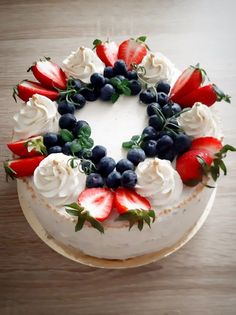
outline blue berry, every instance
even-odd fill
[[[151,126],[149,126],[145,128],[144,129],[142,133],[143,137],[144,135],[144,140],[156,140],[157,138],[157,131]]]
[[[100,88],[103,86],[104,86],[105,82],[105,79],[103,75],[99,73],[95,73],[90,77],[90,81],[91,83],[94,87],[99,89]]]
[[[67,142],[63,145],[62,150],[62,152],[66,155],[71,155],[71,142]]]
[[[158,153],[158,158],[168,160],[172,162],[174,159],[176,155],[176,153],[174,149],[175,148],[171,148],[163,152]]]
[[[162,136],[159,140],[158,138],[156,145],[157,152],[158,154],[162,152],[164,152],[168,150],[173,147],[174,141],[173,143],[173,139],[170,136],[166,135]]]
[[[116,189],[117,188],[121,185],[121,174],[118,172],[116,171],[111,172],[107,177],[106,180],[106,184],[108,188]]]
[[[148,116],[156,115],[158,112],[158,110],[161,111],[161,106],[157,103],[152,103],[148,105],[147,108],[147,112]]]
[[[148,89],[143,91],[139,94],[139,98],[141,102],[145,104],[149,104],[155,102],[156,102],[156,96],[155,92],[151,89]]]
[[[116,164],[113,158],[104,156],[106,157],[104,157],[102,158],[97,165],[97,169],[99,173],[103,176],[106,176],[111,173],[114,169],[116,165]]]
[[[169,129],[170,128],[175,130],[179,129],[179,126],[177,121],[176,118],[170,118],[167,125]]]
[[[98,163],[102,158],[106,156],[107,152],[107,150],[104,146],[98,145],[96,145],[92,150],[92,154],[91,159],[96,163]]]
[[[127,158],[129,160],[136,166],[141,162],[145,160],[146,156],[145,157],[145,152],[141,149],[137,148],[133,148],[128,151]]]
[[[177,135],[173,132],[168,130],[164,130],[157,133],[157,139],[160,139],[162,136],[167,135],[169,136],[174,140],[176,136]]]
[[[69,113],[62,115],[59,120],[59,126],[61,129],[65,129],[72,130],[74,127],[76,123],[76,119],[75,116]]]
[[[110,84],[107,84],[101,88],[100,92],[100,96],[101,100],[106,101],[112,100],[111,99],[112,95],[116,92],[115,91],[114,87]]]
[[[48,153],[49,155],[55,153],[61,153],[62,152],[62,148],[59,146],[52,146],[54,147],[50,147],[48,150]]]
[[[172,109],[175,115],[176,114],[178,113],[181,112],[182,109],[179,104],[175,103],[173,104],[172,105]]]
[[[128,170],[124,172],[121,177],[121,185],[126,188],[134,188],[137,183],[137,176],[135,172],[131,170]]]
[[[59,103],[58,106],[58,112],[62,115],[69,113],[74,114],[75,110],[75,106],[71,103],[68,103],[65,99],[64,101]]]
[[[76,109],[80,109],[83,108],[86,103],[86,100],[84,96],[80,94],[76,94],[72,96],[71,99],[72,100],[74,105]]]
[[[134,168],[135,168],[133,163],[127,159],[121,159],[116,165],[116,170],[120,173],[122,174],[124,171],[129,170],[134,170]]]
[[[140,82],[136,80],[131,80],[129,84],[129,87],[131,91],[131,95],[138,95],[141,91],[142,87]]]
[[[125,77],[122,75],[116,75],[115,78],[119,79],[121,81],[125,80]]]
[[[169,103],[167,103],[167,104],[163,106],[162,111],[162,112],[166,118],[168,118],[174,115],[173,108],[172,110],[172,105]]]
[[[189,149],[191,145],[191,141],[190,137],[185,134],[178,134],[175,139],[174,142],[174,146],[177,153],[180,154],[184,153],[185,151],[189,150]]]
[[[94,87],[89,86],[87,87],[86,87],[82,89],[81,88],[80,94],[82,94],[84,96],[85,100],[93,102],[94,101],[96,101],[99,95],[98,91],[93,88]]]
[[[159,94],[159,92],[163,92],[168,95],[171,87],[170,86],[168,83],[164,82],[159,82],[156,87],[156,90]]]
[[[130,70],[132,71],[128,71],[126,76],[128,80],[138,80],[138,76],[136,71],[134,70]]]
[[[113,70],[116,76],[117,75],[122,75],[126,77],[127,75],[127,68],[125,62],[122,60],[117,60],[114,65]]]
[[[94,188],[103,187],[104,185],[104,181],[101,175],[97,173],[92,173],[88,175],[86,179],[86,187],[89,188]]]
[[[113,69],[113,67],[109,66],[108,66],[104,68],[104,74],[103,72],[104,76],[105,77],[109,79],[115,76]]]
[[[55,133],[49,132],[51,133],[48,133],[44,134],[43,138],[43,142],[47,149],[48,148],[52,147],[58,144],[58,135]]]
[[[78,120],[75,125],[73,129],[73,133],[76,138],[79,134],[81,129],[81,128],[85,126],[89,126],[89,125],[86,121],[82,120]]]
[[[151,117],[150,115],[149,122],[149,126],[153,127],[156,131],[158,131],[162,129],[164,125],[164,121],[162,117],[161,116],[153,115]]]
[[[157,151],[156,153],[157,142],[154,140],[147,140],[142,143],[142,148],[144,151],[147,157],[152,157],[156,156]]]
[[[168,95],[163,92],[159,92],[161,93],[158,93],[157,98],[157,102],[162,106],[166,105],[167,104],[169,99],[168,100]]]
[[[72,78],[68,80],[70,82],[68,82],[72,88],[79,90],[82,86],[82,84],[80,80],[78,79],[72,79]]]

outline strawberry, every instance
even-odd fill
[[[41,155],[42,156],[38,156],[22,159],[18,159],[5,162],[4,165],[5,170],[6,174],[12,178],[18,178],[22,177],[29,176],[33,175],[34,171],[37,167],[39,164],[39,163],[46,157]]]
[[[132,68],[132,64],[136,64],[136,65],[141,63],[144,57],[147,53],[147,49],[148,49],[147,45],[144,43],[146,39],[146,36],[142,36],[136,39],[136,40],[132,38],[124,41],[119,45],[118,55],[118,59],[120,59],[124,60],[129,70]]]
[[[216,153],[217,153],[221,150],[223,146],[221,141],[216,138],[212,137],[202,137],[193,140],[191,145],[190,150],[194,150],[196,149],[200,150],[204,149],[204,150],[208,151],[208,152],[212,158],[214,158]]]
[[[114,42],[107,42],[109,41],[103,42],[99,39],[95,39],[93,43],[94,47],[95,49],[96,47],[96,52],[99,58],[103,61],[106,66],[111,66],[113,67],[118,58],[118,45]]]
[[[191,92],[177,99],[179,100],[175,100],[182,108],[187,107],[191,107],[193,106],[195,102],[200,102],[208,106],[212,105],[217,101],[225,100],[226,102],[230,103],[230,96],[227,95],[223,92],[214,84],[209,84],[202,87],[199,87]]]
[[[196,66],[191,66],[184,70],[175,83],[170,92],[170,99],[174,102],[179,103],[179,100],[184,96],[188,94],[198,88],[204,81],[206,74],[205,70],[202,69],[198,63]]]
[[[39,94],[47,97],[53,101],[57,99],[59,95],[59,94],[57,91],[48,89],[44,87],[39,83],[28,80],[24,80],[16,86],[13,90],[13,96],[16,102],[16,95],[24,101],[26,102],[35,94]]]
[[[34,63],[28,70],[29,71],[27,72],[32,71],[36,79],[44,86],[48,88],[54,88],[64,90],[67,88],[66,76],[62,69],[56,64],[50,61],[50,58],[46,58],[41,60]]]
[[[115,192],[115,196],[114,203],[115,207],[120,215],[116,220],[125,220],[129,221],[130,228],[137,222],[139,230],[142,230],[144,222],[146,222],[150,228],[151,218],[153,223],[155,219],[155,212],[151,208],[150,202],[145,198],[134,191],[123,188],[118,188]]]
[[[16,155],[22,157],[31,157],[39,155],[46,154],[46,148],[43,143],[43,137],[41,136],[36,136],[38,137],[34,137],[24,140],[22,140],[7,144],[8,148]]]

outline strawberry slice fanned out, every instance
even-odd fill
[[[118,188],[115,192],[115,197],[114,204],[119,214],[120,214],[117,220],[122,221],[129,221],[129,228],[131,229],[134,224],[137,224],[140,232],[143,228],[144,223],[147,223],[150,228],[151,221],[154,222],[155,218],[155,212],[151,208],[150,202],[145,198],[138,194],[134,191],[123,188]]]
[[[107,66],[111,66],[113,67],[118,58],[118,45],[114,42],[107,42],[109,41],[103,42],[99,39],[95,39],[93,42],[94,48],[96,48],[96,52],[98,56],[101,60]]]
[[[16,96],[17,96],[21,99],[26,102],[35,94],[39,94],[47,97],[53,101],[57,99],[59,95],[59,94],[57,91],[48,89],[42,86],[40,83],[31,81],[29,80],[24,80],[16,86],[13,90],[13,96],[16,102]]]
[[[36,79],[45,87],[54,89],[54,88],[58,89],[65,90],[67,86],[66,76],[63,70],[56,64],[50,61],[50,58],[46,58],[36,62],[27,70],[29,71],[27,72],[32,71]]]
[[[132,68],[132,64],[136,64],[137,65],[141,63],[144,57],[147,53],[147,49],[148,49],[147,45],[145,44],[146,36],[142,36],[136,39],[136,40],[132,38],[124,41],[119,45],[118,55],[118,59],[120,59],[124,60],[129,70]]]
[[[38,137],[34,137],[24,140],[22,140],[14,142],[7,144],[8,148],[16,155],[20,157],[31,157],[40,155],[47,154],[46,149],[46,148],[43,143],[43,137],[41,136],[36,136]]]

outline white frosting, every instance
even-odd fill
[[[179,124],[183,129],[186,133],[188,135],[194,138],[202,137],[203,136],[208,136],[221,137],[216,117],[212,111],[211,108],[203,104],[198,102],[199,103],[195,103],[191,109],[181,114],[177,119]]]
[[[22,104],[19,112],[13,117],[14,121],[14,129],[13,140],[16,141],[21,139],[25,139],[35,135],[39,135],[48,132],[58,132],[59,127],[58,126],[59,115],[57,111],[57,107],[56,103],[52,101],[48,98],[44,96],[38,94],[34,94],[29,100],[26,104]]]
[[[149,158],[139,164],[136,170],[137,177],[138,179],[136,187],[136,191],[143,196],[149,199],[152,207],[157,207],[165,205],[172,205],[175,201],[179,199],[183,189],[183,184],[181,179],[179,175],[175,169],[171,165],[170,161],[158,159],[159,158]]]
[[[105,66],[104,64],[99,58],[90,48],[81,47],[76,50],[76,51],[71,53],[63,62],[65,72],[68,76],[72,76],[74,78],[79,79],[86,83],[90,83],[90,77],[93,73],[97,72],[98,73],[103,73],[104,68]]]
[[[159,53],[150,53],[144,57],[144,58],[141,64],[145,69],[146,71],[145,75],[143,77],[148,83],[153,84],[157,83],[159,81],[164,81],[171,84],[174,73],[176,70],[174,64],[167,58],[162,54],[158,52]]]
[[[52,154],[46,157],[39,165],[35,170],[33,179],[34,185],[39,193],[44,197],[52,204],[59,207],[63,207],[64,205],[72,202],[76,202],[78,196],[81,191],[85,186],[85,175],[80,172],[78,167],[73,168],[68,164],[68,160],[72,157],[71,156],[67,156],[61,153],[56,154]]]

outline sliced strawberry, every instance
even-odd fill
[[[196,66],[191,66],[189,67],[185,70],[183,72],[179,77],[172,88],[170,93],[170,97],[173,102],[179,103],[179,100],[184,96],[188,94],[198,88],[204,81],[206,73],[202,68],[201,69],[198,63]]]
[[[34,171],[39,164],[45,157],[46,156],[37,156],[35,157],[28,158],[22,159],[18,159],[5,162],[4,166],[7,176],[9,176],[12,178],[18,178],[22,177],[29,176],[33,175]]]
[[[176,165],[176,169],[185,185],[194,186],[200,182],[201,182],[204,174],[207,173],[203,168],[202,163],[200,162],[205,162],[206,166],[210,166],[213,160],[213,159],[208,151],[203,149],[194,149],[184,153],[184,154],[177,158]]]
[[[219,152],[222,148],[223,147],[222,143],[219,139],[212,137],[202,137],[193,140],[191,145],[190,150],[196,150],[194,149],[202,150],[202,149],[207,151],[209,152],[211,157],[214,158],[215,154]]]
[[[66,76],[62,69],[56,64],[50,61],[50,58],[46,58],[43,60],[41,60],[34,63],[28,70],[28,71],[32,71],[36,79],[44,86],[50,88],[57,88],[63,90],[65,90],[67,86],[66,77]]]
[[[54,90],[50,90],[44,87],[39,83],[28,80],[24,80],[16,86],[13,91],[13,96],[16,101],[16,95],[24,101],[26,102],[35,94],[39,94],[47,97],[53,101],[57,99],[59,95],[59,93],[58,92]]]
[[[127,65],[128,69],[132,69],[132,64],[140,64],[147,53],[147,47],[145,43],[146,38],[147,37],[143,36],[136,39],[136,40],[132,38],[127,40],[126,40],[119,45],[118,55],[118,59],[123,59]]]
[[[102,42],[101,40],[97,39],[93,42],[94,47],[96,47],[96,52],[99,58],[103,61],[106,66],[111,66],[113,67],[118,58],[118,45],[114,42]]]
[[[38,137],[34,137],[24,140],[22,140],[7,144],[8,148],[16,155],[20,157],[32,157],[34,156],[46,154],[46,148],[43,143],[43,137],[41,136],[36,136]]]
[[[79,205],[83,207],[85,211],[88,211],[89,215],[99,221],[104,221],[110,215],[113,205],[114,194],[110,189],[106,188],[88,188],[90,189],[86,189],[79,195],[78,199]]]

